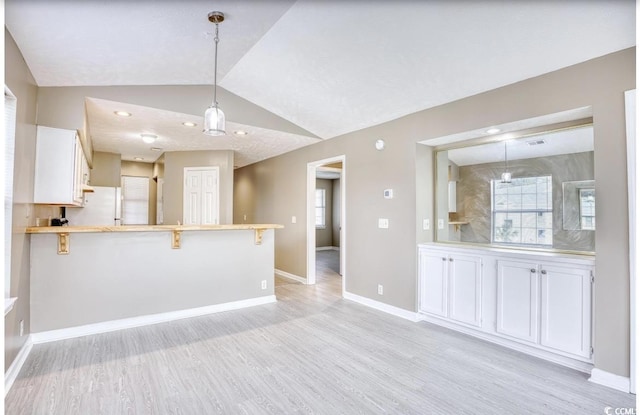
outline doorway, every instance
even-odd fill
[[[315,284],[317,275],[316,267],[319,258],[322,264],[342,276],[342,293],[344,293],[346,284],[346,182],[346,157],[342,155],[309,163],[307,171],[307,284]]]

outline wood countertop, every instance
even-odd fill
[[[235,224],[233,225],[152,225],[120,226],[65,226],[43,227],[27,227],[26,233],[31,234],[92,233],[115,232],[171,232],[194,231],[242,230],[254,230],[281,229],[285,226],[278,224]]]

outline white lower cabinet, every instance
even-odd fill
[[[571,366],[567,361],[580,361],[575,367],[592,362],[592,309],[592,281],[594,262],[592,257],[587,256],[544,254],[529,251],[469,248],[422,244],[419,248],[420,310],[427,320],[474,335]]]
[[[480,326],[481,320],[482,264],[481,258],[463,255],[453,255],[441,253],[422,252],[420,256],[421,282],[421,289],[420,306],[422,311],[451,319],[458,322],[474,326]]]
[[[544,346],[564,352],[585,357],[590,357],[591,351],[591,270],[583,268],[572,268],[556,266],[548,264],[540,264],[540,272],[541,288],[540,303],[541,325],[540,344]]]
[[[538,341],[539,301],[539,281],[537,269],[537,264],[533,263],[497,260],[497,304],[496,331],[501,334],[534,343]]]

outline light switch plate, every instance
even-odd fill
[[[442,219],[438,219],[438,229],[444,229],[444,220]]]
[[[423,230],[429,230],[430,228],[430,220],[428,219],[424,219],[423,222]]]
[[[382,229],[387,229],[389,226],[389,220],[385,218],[379,218],[378,221],[378,227]]]
[[[393,197],[393,189],[386,189],[383,191],[383,195],[385,199],[392,199]]]
[[[296,224],[297,223],[297,219],[296,216],[292,216],[291,218],[291,222],[292,224]]]

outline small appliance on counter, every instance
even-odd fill
[[[67,218],[61,217],[63,218],[52,218],[51,221],[51,226],[64,226],[68,225],[69,222]]]

